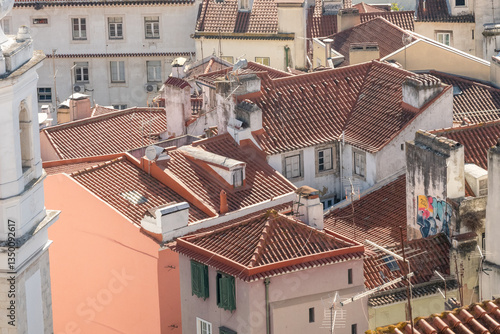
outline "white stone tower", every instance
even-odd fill
[[[44,206],[43,180],[45,176],[42,166],[38,128],[37,93],[36,87],[38,78],[36,70],[41,64],[45,56],[40,52],[34,52],[31,38],[27,27],[21,27],[17,36],[5,36],[0,30],[0,215],[0,334],[25,334],[53,333],[51,292],[48,249],[51,242],[48,239],[48,228],[58,217],[60,211],[47,211]],[[0,4],[0,20],[12,7],[14,0],[2,0]]]

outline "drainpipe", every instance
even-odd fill
[[[269,278],[265,278],[264,282],[265,286],[265,291],[266,317],[266,334],[270,334],[270,319],[269,300],[269,288],[270,280]]]
[[[283,70],[288,71],[289,61],[289,57],[288,53],[290,49],[288,46],[286,46],[284,47],[285,55],[285,69]]]

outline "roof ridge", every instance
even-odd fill
[[[382,20],[389,24],[391,26],[395,28],[403,33],[413,35],[407,31],[394,24],[382,16],[377,16],[372,19],[365,22],[359,24],[348,29],[343,30],[327,37],[332,38],[333,38],[337,35],[344,34],[348,34],[346,33],[355,29],[359,29],[359,28],[364,26],[365,25],[372,23],[377,20]],[[362,13],[359,15],[364,14],[370,14],[368,13]],[[371,14],[374,15],[376,14]]]
[[[492,120],[484,122],[477,123],[464,125],[460,125],[455,127],[452,127],[437,129],[429,131],[432,134],[439,135],[443,135],[447,133],[451,133],[464,131],[477,128],[483,128],[498,125],[500,125],[500,119],[496,119],[498,120]]]
[[[103,168],[112,164],[126,160],[126,159],[125,155],[121,155],[123,156],[117,158],[100,163],[91,167],[90,167],[71,173],[70,176],[73,177],[81,175],[87,173]]]
[[[488,85],[488,84],[481,82],[476,81],[460,76],[453,74],[438,71],[434,70],[430,70],[429,73],[439,75],[452,79],[468,83],[472,85],[479,86],[489,90],[500,92],[500,89],[496,87]]]
[[[271,214],[278,214],[273,210],[271,210],[266,213],[266,222],[263,227],[259,241],[249,262],[248,267],[253,267],[258,264],[262,254],[261,251],[264,250],[271,233],[271,222],[273,222],[276,216],[271,217]]]

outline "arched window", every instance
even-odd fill
[[[28,110],[28,109],[24,100],[20,105],[19,122],[20,138],[21,158],[21,162],[23,170],[23,173],[32,166],[33,161],[32,144],[32,124]]]

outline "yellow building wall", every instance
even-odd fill
[[[374,330],[379,327],[406,321],[406,303],[399,302],[379,307],[369,307],[369,329]],[[441,294],[437,293],[438,294],[420,298],[412,299],[412,315],[414,319],[417,317],[427,317],[434,313],[440,313],[445,310],[444,303],[445,301]],[[457,298],[458,290],[448,291],[446,297],[449,298],[453,297]]]
[[[437,32],[451,32],[450,46],[467,53],[476,56],[475,41],[472,36],[476,24],[472,23],[437,22],[415,22],[415,32],[431,39],[437,41]]]
[[[440,47],[437,42],[431,42],[423,40],[419,40],[407,47],[406,51],[401,49],[394,53],[383,58],[383,60],[395,60],[401,64],[405,69],[412,71],[417,71],[434,70],[462,76],[480,80],[489,81],[490,77],[490,66],[489,62],[462,53],[445,47]]]

